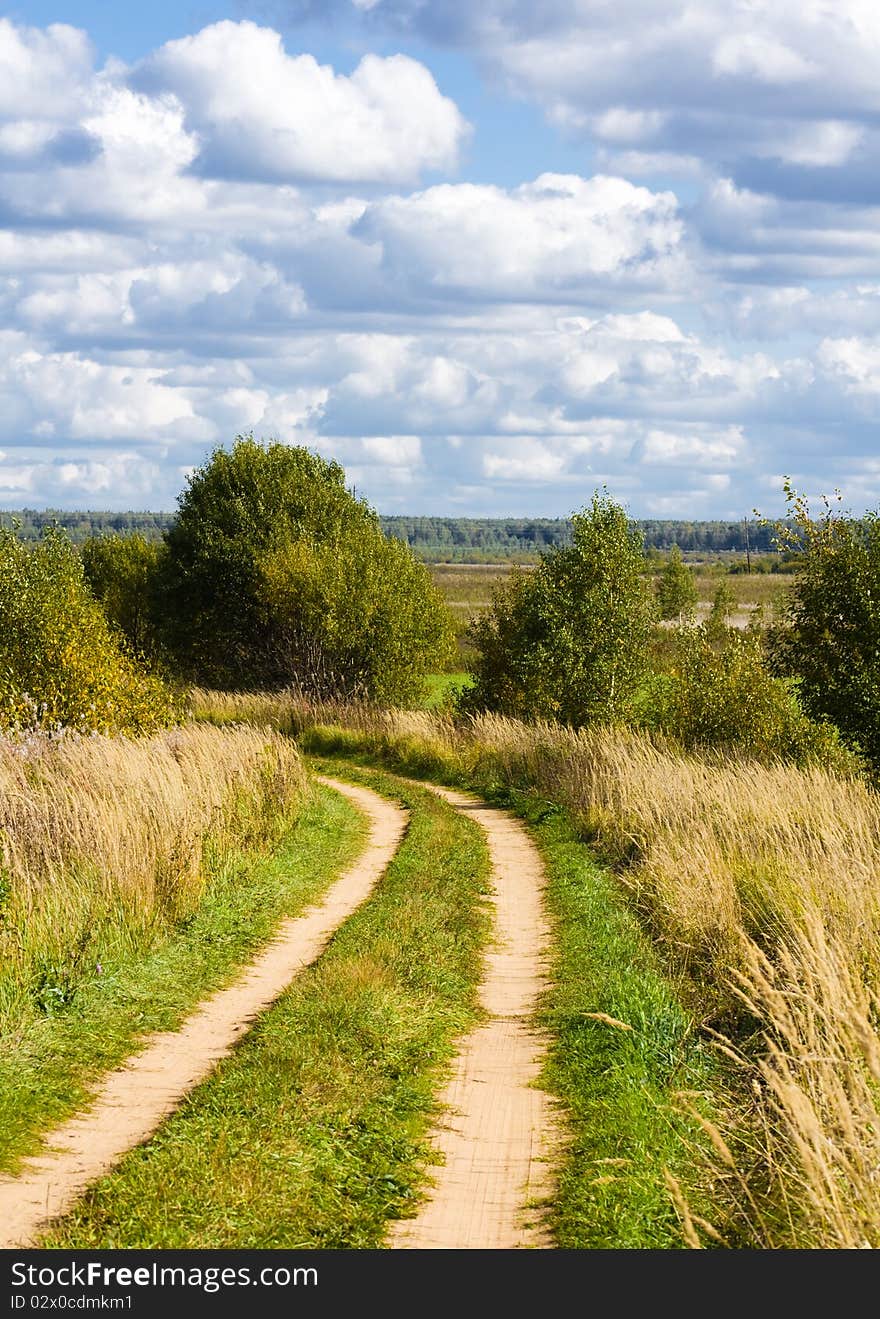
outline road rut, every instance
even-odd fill
[[[496,940],[487,957],[480,998],[488,1018],[464,1039],[441,1099],[447,1114],[432,1140],[444,1163],[431,1173],[436,1186],[416,1217],[395,1222],[386,1243],[392,1248],[508,1249],[552,1247],[539,1210],[553,1189],[552,1163],[556,1129],[550,1098],[536,1084],[546,1053],[546,1041],[533,1024],[534,1013],[546,982],[546,954],[549,932],[542,899],[545,877],[540,855],[522,825],[507,814],[463,794],[435,787],[434,791],[475,820],[486,832],[493,868]]]
[[[20,1176],[0,1176],[0,1248],[34,1246],[50,1221],[68,1211],[89,1185],[108,1173],[129,1150],[146,1140],[196,1085],[203,1081],[298,974],[318,957],[336,930],[368,896],[394,856],[407,824],[406,811],[368,790],[321,776],[318,781],[346,796],[369,817],[370,835],[366,849],[319,903],[308,908],[301,916],[285,920],[270,943],[235,983],[203,1002],[177,1031],[150,1035],[139,1052],[104,1078],[90,1108],[45,1136],[46,1154],[30,1159]]]

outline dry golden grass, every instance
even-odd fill
[[[734,1226],[738,1240],[760,1247],[880,1247],[880,795],[864,782],[796,767],[682,755],[630,729],[577,730],[548,725],[528,726],[489,715],[462,722],[433,713],[309,707],[278,697],[236,698],[201,692],[195,708],[216,717],[245,717],[248,709],[294,732],[320,725],[341,725],[400,763],[446,770],[478,785],[497,783],[534,790],[568,808],[603,855],[616,866],[626,890],[663,948],[668,965],[689,984],[719,1049],[738,1062],[743,1080],[730,1130],[718,1135],[719,1224],[712,1225],[681,1217],[690,1244]],[[731,1030],[736,1007],[741,1035],[735,1042],[709,1023]]]
[[[756,1244],[802,1245],[842,1249],[878,1248],[880,1241],[880,1049],[877,994],[860,977],[843,943],[830,937],[819,912],[811,910],[796,935],[779,945],[772,960],[753,944],[748,947],[746,968],[735,976],[744,1005],[765,1027],[766,1051],[757,1064],[759,1076],[754,1083],[765,1131],[764,1158],[776,1204],[785,1212],[770,1232],[757,1215],[751,1225],[765,1228]]]
[[[306,780],[295,746],[278,734],[249,727],[184,726],[147,738],[71,737],[0,741],[0,957],[6,994],[27,981],[35,964],[69,964],[97,924],[110,920],[133,931],[180,917],[197,906],[204,884],[205,849],[242,848],[261,840],[284,810],[291,812],[306,791]]]

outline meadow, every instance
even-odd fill
[[[745,556],[729,555],[708,559],[700,554],[687,559],[698,591],[697,620],[704,621],[710,613],[715,593],[721,581],[727,586],[734,600],[734,608],[729,620],[731,626],[745,628],[755,607],[761,605],[769,618],[794,580],[794,573],[761,571],[747,572],[738,570],[745,567]],[[463,634],[467,624],[490,607],[494,590],[508,581],[512,572],[533,572],[535,564],[487,563],[435,563],[430,565],[431,576],[454,618],[458,636],[457,656],[462,665],[467,665],[474,653]],[[651,589],[655,591],[664,561],[660,558],[646,562],[645,576]],[[730,572],[733,565],[738,571]]]
[[[87,1108],[96,1086],[155,1032],[176,1032],[199,1005],[242,975],[286,919],[309,910],[372,839],[366,818],[319,776],[354,781],[405,808],[406,832],[376,887],[217,1068],[156,1131],[45,1231],[45,1245],[375,1248],[430,1190],[430,1130],[461,1035],[487,1018],[479,987],[492,942],[487,900],[497,868],[485,827],[419,785],[447,784],[492,804],[533,841],[546,879],[548,982],[532,1019],[549,1040],[539,1084],[556,1103],[562,1128],[554,1194],[540,1208],[557,1249],[859,1249],[880,1246],[876,1185],[880,1154],[880,722],[873,702],[873,607],[857,592],[880,573],[880,534],[842,522],[801,520],[799,572],[776,572],[783,558],[686,554],[699,605],[689,627],[656,626],[665,553],[644,554],[622,509],[602,495],[572,521],[572,544],[528,565],[420,563],[345,489],[342,470],[308,451],[241,438],[197,473],[164,540],[106,538],[75,547],[56,529],[32,546],[4,531],[0,553],[0,833],[0,1169],[14,1175],[58,1122]],[[766,629],[797,591],[801,621]],[[720,585],[728,591],[727,615],[706,618]],[[493,607],[493,592],[516,572],[519,585]],[[834,629],[842,610],[859,626]]]

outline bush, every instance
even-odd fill
[[[520,719],[549,719],[578,727],[597,722],[625,721],[633,712],[645,666],[654,608],[643,576],[644,560],[640,538],[621,507],[597,491],[589,508],[573,515],[573,545],[551,549],[532,573],[517,572],[494,596],[491,610],[473,622],[468,635],[476,650],[473,687],[462,693],[459,706],[466,711],[489,710]]]
[[[845,749],[834,726],[810,719],[800,706],[793,686],[770,673],[765,665],[760,636],[730,628],[721,647],[705,627],[679,629],[676,634],[676,657],[668,672],[655,681],[653,713],[649,721],[687,749],[718,748],[727,751],[737,751],[764,761],[787,760],[801,765],[818,764],[841,773],[854,774],[863,769],[859,760]]]
[[[665,620],[691,618],[695,615],[698,599],[698,590],[692,574],[683,563],[681,552],[677,544],[673,544],[657,586],[657,598],[660,618]]]
[[[25,545],[12,530],[0,530],[0,726],[6,729],[71,728],[82,732],[137,733],[152,731],[176,721],[179,711],[172,693],[157,677],[147,674],[124,649],[86,583],[81,558],[63,533],[50,527],[36,546]]]
[[[85,541],[80,548],[86,581],[103,608],[108,620],[125,638],[131,653],[152,662],[158,658],[157,611],[156,591],[159,565],[163,550],[161,542],[149,541],[139,532],[122,536],[112,535],[95,536]]]
[[[730,618],[736,607],[736,599],[733,592],[727,583],[722,580],[718,585],[715,592],[711,609],[705,624],[706,635],[713,641],[724,641],[727,636],[730,625]]]
[[[796,677],[803,707],[815,718],[832,720],[852,747],[865,754],[880,774],[880,514],[873,511],[858,521],[842,513],[826,499],[822,517],[812,517],[806,500],[785,484],[790,510],[789,524],[777,528],[781,540],[799,559],[799,572],[784,601],[779,621],[768,630],[768,647],[774,672]]]
[[[216,449],[208,462],[188,478],[176,519],[166,536],[167,550],[160,573],[167,645],[185,675],[201,685],[249,690],[293,688],[310,697],[405,703],[420,696],[427,672],[443,667],[455,644],[452,619],[426,568],[403,542],[383,535],[378,515],[346,487],[343,468],[313,453],[276,442],[260,444],[250,437],[238,437],[231,450]]]

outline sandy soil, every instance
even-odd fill
[[[152,1035],[143,1041],[143,1049],[104,1079],[89,1110],[47,1135],[45,1155],[29,1160],[25,1171],[17,1177],[0,1177],[0,1248],[34,1246],[49,1221],[67,1211],[88,1186],[112,1169],[127,1151],[146,1140],[247,1032],[256,1017],[278,997],[300,971],[317,958],[338,926],[367,898],[394,855],[408,820],[404,810],[367,790],[324,778],[318,780],[342,793],[369,817],[371,839],[355,865],[331,888],[324,900],[297,918],[284,921],[271,943],[234,984],[201,1004],[177,1032]]]
[[[469,813],[486,831],[493,866],[496,942],[487,957],[480,998],[489,1018],[463,1040],[450,1080],[440,1099],[447,1108],[443,1124],[435,1133],[434,1144],[444,1163],[431,1171],[436,1187],[415,1218],[395,1222],[387,1242],[393,1248],[550,1248],[539,1206],[553,1190],[552,1161],[558,1130],[549,1096],[535,1085],[547,1048],[530,1022],[545,982],[545,958],[548,930],[542,902],[544,875],[541,857],[522,826],[510,816],[462,794],[434,788],[458,809]]]

